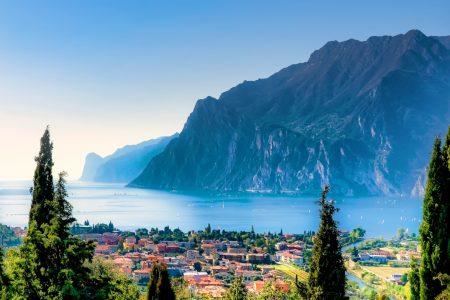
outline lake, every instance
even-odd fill
[[[124,229],[135,229],[139,227],[163,227],[168,225],[172,228],[178,227],[183,230],[203,229],[209,222],[213,228],[231,230],[250,230],[252,224],[257,232],[279,232],[282,228],[285,233],[301,233],[306,230],[316,230],[318,226],[318,197],[273,197],[256,195],[222,196],[215,197],[130,188],[125,187],[121,184],[68,182],[69,200],[74,208],[73,213],[79,222],[86,220],[95,223],[112,221],[117,228]],[[372,197],[354,198],[336,198],[336,205],[340,209],[336,217],[339,222],[339,227],[344,230],[350,230],[359,226],[365,229],[368,237],[393,237],[400,226],[411,232],[417,232],[421,215],[422,200],[403,197]],[[30,181],[0,181],[0,223],[24,227],[27,223],[31,197],[29,193]]]

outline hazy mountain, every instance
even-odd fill
[[[93,152],[88,154],[87,154],[84,165],[82,175],[80,179],[82,181],[93,181],[94,178],[97,170],[99,166],[103,163],[104,159],[99,155]]]
[[[414,30],[401,35],[372,37],[365,41],[349,40],[343,42],[331,41],[313,53],[307,62],[290,66],[265,79],[244,82],[222,94],[218,100],[210,97],[198,101],[179,137],[173,140],[162,153],[154,157],[139,177],[132,181],[131,186],[163,189],[229,191],[287,192],[316,193],[323,184],[331,184],[334,193],[350,195],[403,194],[420,194],[423,190],[424,174],[434,137],[445,132],[450,122],[450,52],[438,38],[427,37],[419,31]]]
[[[108,182],[129,182],[138,176],[144,169],[152,158],[163,151],[167,144],[174,138],[178,136],[176,133],[175,135],[153,139],[134,145],[128,145],[118,149],[112,154],[104,158],[94,153],[89,153],[86,157],[85,163],[82,176],[80,180],[85,181]]]

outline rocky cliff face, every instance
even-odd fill
[[[137,177],[142,172],[153,157],[162,152],[169,142],[174,138],[178,136],[178,133],[172,136],[153,139],[134,145],[128,145],[118,149],[112,154],[104,158],[94,153],[88,154],[86,158],[82,177],[79,179],[83,181],[106,182],[120,182],[127,183]]]
[[[139,177],[132,181],[132,186],[164,189],[230,191],[249,191],[279,193],[315,193],[325,184],[331,184],[334,193],[348,195],[415,194],[423,193],[424,173],[434,136],[444,133],[450,122],[450,52],[439,39],[426,36],[418,31],[411,31],[403,35],[372,37],[365,41],[330,42],[312,54],[308,62],[290,66],[265,79],[243,83],[222,94],[218,100],[211,97],[198,101],[179,137],[173,140],[162,153],[154,157]]]
[[[103,158],[99,155],[95,153],[91,153],[87,154],[84,165],[81,178],[79,179],[82,181],[93,181],[93,179],[98,168],[102,163],[103,162]]]

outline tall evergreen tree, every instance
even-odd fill
[[[139,298],[138,289],[130,280],[119,274],[115,273],[113,269],[99,262],[92,262],[94,251],[94,244],[85,242],[70,234],[70,225],[75,220],[72,216],[72,207],[68,201],[64,173],[60,173],[58,181],[54,187],[52,175],[52,145],[48,128],[41,139],[41,148],[36,159],[37,165],[34,178],[33,196],[28,231],[23,243],[18,249],[13,249],[8,256],[8,262],[5,275],[0,267],[0,278],[2,286],[9,286],[6,299],[52,300],[57,299],[103,299],[134,300]],[[4,293],[0,287],[0,292]]]
[[[444,160],[447,164],[447,167],[450,171],[450,125],[447,132],[445,143],[444,146],[443,154],[444,156]]]
[[[52,157],[52,144],[48,127],[41,139],[41,148],[36,159],[37,165],[34,177],[33,195],[28,232],[19,251],[18,270],[17,282],[22,294],[28,299],[52,299],[79,298],[84,286],[89,278],[89,269],[84,267],[84,263],[91,260],[93,256],[93,244],[82,241],[69,233],[70,224],[75,220],[72,216],[72,208],[66,199],[67,195],[65,186],[64,173],[61,173],[55,189],[53,182],[52,169],[53,164]]]
[[[244,281],[242,276],[236,276],[233,281],[224,298],[227,300],[243,300],[247,299],[247,291],[245,286]]]
[[[337,209],[334,205],[334,201],[328,201],[326,198],[329,191],[329,187],[325,186],[321,198],[319,202],[320,206],[320,215],[321,221],[318,232],[313,238],[314,246],[313,246],[308,284],[308,299],[343,299],[345,296],[345,288],[346,282],[344,262],[342,256],[337,225],[333,217]]]
[[[172,288],[167,268],[164,264],[160,263],[155,263],[152,267],[150,280],[148,288],[148,293],[147,300],[175,300],[175,295]]]
[[[420,243],[422,251],[422,259],[419,272],[420,278],[420,299],[424,300],[433,299],[444,289],[439,280],[438,275],[450,272],[449,245],[449,208],[450,202],[448,191],[449,173],[448,162],[446,153],[447,149],[441,150],[441,142],[438,137],[435,141],[431,158],[428,169],[428,176],[423,205],[423,218],[420,227]]]
[[[419,300],[420,298],[420,284],[419,269],[416,261],[412,261],[411,264],[411,270],[409,273],[408,277],[410,285],[410,300]]]
[[[47,239],[50,245],[49,252],[53,254],[51,257],[51,264],[55,266],[51,269],[53,272],[52,277],[57,278],[53,287],[58,290],[58,294],[65,298],[69,295],[81,295],[86,284],[90,279],[90,270],[85,266],[85,262],[92,261],[94,246],[92,243],[83,241],[76,237],[70,234],[70,225],[76,220],[72,215],[72,206],[67,200],[66,182],[64,178],[67,174],[62,171],[59,175],[58,181],[55,187],[55,195],[51,205],[52,209],[50,213],[52,216],[49,227],[47,231]]]
[[[45,223],[49,223],[50,217],[48,214],[49,209],[47,206],[49,201],[53,200],[54,194],[53,177],[52,173],[53,161],[52,154],[53,144],[50,139],[50,134],[48,126],[40,140],[40,150],[38,155],[35,159],[37,165],[34,173],[32,193],[32,201],[29,218],[29,226],[34,221],[36,222],[36,226],[39,227]]]

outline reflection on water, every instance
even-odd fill
[[[68,185],[69,199],[74,208],[74,216],[81,222],[88,219],[91,223],[112,221],[118,228],[131,229],[139,227],[162,227],[169,225],[174,228],[178,227],[183,230],[200,229],[211,223],[212,228],[243,230],[249,230],[253,224],[256,231],[289,232],[300,233],[306,230],[315,230],[318,225],[318,210],[315,198],[307,197],[296,198],[292,197],[240,196],[224,196],[216,197],[193,195],[186,195],[161,191],[126,188],[119,184],[99,184],[72,182]],[[371,237],[378,236],[390,237],[395,235],[397,228],[403,227],[412,232],[417,232],[421,213],[421,199],[371,197],[369,198],[356,198],[336,199],[340,210],[337,215],[340,228],[351,229],[360,226],[367,230],[367,235]],[[29,188],[32,182],[16,181],[0,181],[0,223],[23,227],[27,222],[30,201]]]

